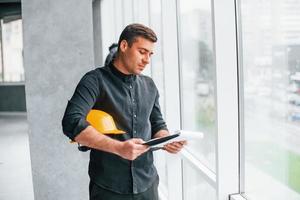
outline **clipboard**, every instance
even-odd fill
[[[181,132],[177,133],[163,137],[157,138],[152,139],[147,141],[148,142],[143,143],[143,145],[153,146],[167,141],[177,137],[181,134],[179,133]]]

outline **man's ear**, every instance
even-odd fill
[[[127,50],[128,46],[128,44],[126,40],[122,40],[120,44],[120,50],[123,52]]]

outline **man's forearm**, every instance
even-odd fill
[[[112,153],[117,155],[125,159],[132,160],[136,159],[139,156],[149,150],[149,148],[147,145],[143,145],[144,141],[143,140],[138,138],[134,138],[127,140],[123,142],[116,140],[113,139],[103,134],[100,134],[96,129],[91,126],[88,126],[87,128],[83,130],[80,134],[75,137],[75,141],[83,145],[87,146],[91,148],[100,150]]]
[[[157,138],[167,136],[171,134],[166,130],[161,130],[157,132],[154,136],[154,138]]]
[[[75,137],[75,141],[85,146],[96,149],[112,153],[119,155],[122,142],[112,139],[109,137],[103,134],[99,134],[99,133],[96,129],[91,126],[88,126],[87,128],[83,130],[80,134]]]

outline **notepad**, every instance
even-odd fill
[[[144,143],[143,144],[143,145],[147,145],[152,146],[163,143],[174,138],[178,137],[180,135],[180,131],[179,133],[177,133],[170,135],[164,137],[156,138],[149,140]]]

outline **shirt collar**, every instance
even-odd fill
[[[121,79],[125,82],[129,83],[133,82],[136,78],[136,75],[132,74],[125,74],[120,71],[114,66],[113,62],[110,62],[109,66],[113,74],[115,75]]]

